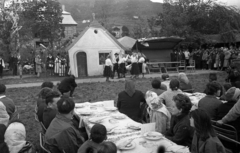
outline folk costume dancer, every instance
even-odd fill
[[[130,55],[122,55],[122,58],[120,58],[118,63],[119,65],[119,69],[120,77],[124,77],[125,79],[126,69],[126,63],[129,56]]]
[[[133,53],[133,55],[131,57],[132,68],[131,69],[131,76],[132,74],[131,78],[137,78],[139,76],[139,72],[138,59],[138,55],[135,53]]]
[[[50,76],[54,75],[54,71],[53,73],[54,69],[54,56],[53,58],[52,54],[49,54],[47,58],[47,69],[49,72]]]
[[[59,71],[61,63],[60,54],[58,53],[54,63],[55,64],[54,71],[55,74],[59,74],[59,73],[60,69]]]
[[[0,56],[0,78],[4,77],[3,76],[3,68],[5,68],[5,66],[4,59],[3,61],[1,54]]]
[[[107,82],[111,80],[108,79],[112,76],[112,69],[113,65],[111,59],[110,60],[110,55],[108,55],[106,60],[105,61],[104,73],[104,77],[106,77],[106,80]]]
[[[115,74],[116,71],[118,75],[118,78],[120,78],[119,69],[118,63],[119,61],[119,54],[117,53],[113,54],[115,55],[115,61],[113,58],[113,71],[112,80],[114,78]]]

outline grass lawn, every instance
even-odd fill
[[[27,140],[32,142],[37,147],[39,143],[39,133],[41,130],[39,123],[35,121],[34,116],[34,109],[36,102],[34,96],[40,91],[40,87],[33,87],[29,88],[8,89],[6,95],[13,99],[15,103],[18,107],[19,114],[21,119],[25,125],[27,130]],[[89,83],[79,84],[75,91],[74,96],[75,102],[93,102],[105,100],[113,100],[111,99],[117,100],[118,93],[124,90],[124,81],[118,81],[120,82],[115,82],[93,83]],[[192,84],[192,85],[196,92],[202,92],[204,89],[208,81],[208,74],[201,75],[190,75],[189,78]],[[151,88],[151,79],[140,79],[136,81],[136,88],[144,93]],[[226,75],[223,71],[223,73],[218,74],[218,81],[224,85]]]

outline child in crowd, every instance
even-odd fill
[[[92,128],[90,132],[90,140],[87,141],[79,148],[78,153],[97,153],[99,149],[99,147],[102,142],[107,139],[107,131],[105,126],[101,124],[95,124]]]
[[[153,123],[155,122],[156,124],[156,131],[161,133],[165,134],[165,132],[169,129],[170,125],[171,114],[170,114],[165,105],[160,102],[159,103],[159,98],[157,94],[155,92],[151,91],[147,91],[146,96],[146,101],[149,107],[148,110],[150,117],[150,122]]]

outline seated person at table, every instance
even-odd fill
[[[6,86],[4,84],[0,84],[0,101],[5,105],[7,113],[9,114],[10,118],[11,119],[15,111],[15,105],[12,99],[8,98],[6,95]]]
[[[47,82],[43,82],[41,86],[41,88],[43,88],[47,87],[53,89],[54,85],[52,82],[51,82],[45,81]]]
[[[178,79],[180,83],[179,90],[180,88],[183,92],[187,92],[192,93],[193,91],[191,83],[190,83],[188,78],[187,77],[185,73],[179,73],[178,75]]]
[[[179,94],[173,97],[174,102],[171,108],[172,117],[171,119],[170,128],[165,135],[168,139],[176,143],[176,144],[190,147],[191,145],[193,133],[193,128],[190,126],[189,113],[192,106],[192,104],[188,96],[181,94]]]
[[[56,116],[52,121],[49,127],[46,132],[45,137],[46,145],[45,147],[52,153],[60,153],[64,151],[64,152],[69,153],[76,153],[81,145],[83,144],[84,140],[83,136],[82,135],[79,131],[73,124],[72,120],[75,104],[73,100],[69,98],[61,98],[57,103],[58,112],[59,112]]]
[[[70,92],[70,95],[68,96],[72,97],[73,95],[73,93],[75,89],[77,86],[76,82],[75,81],[75,76],[73,75],[70,76],[62,80],[60,84],[58,86],[58,90],[61,92],[62,96],[65,92],[66,93]]]
[[[225,153],[226,151],[223,145],[220,140],[219,140],[215,131],[212,125],[211,120],[207,113],[203,110],[199,109],[196,109],[190,113],[190,122],[191,126],[195,128],[195,130],[192,143],[191,152],[192,153]]]
[[[106,142],[105,142],[100,145],[98,153],[117,153],[117,149],[116,145],[112,142],[108,142],[110,141]]]
[[[173,79],[170,81],[169,88],[170,86],[170,90],[168,90],[163,93],[159,96],[160,101],[165,104],[167,108],[172,106],[174,102],[173,101],[173,97],[178,94],[183,92],[179,89],[179,85],[180,85],[178,80],[177,79]]]
[[[57,103],[59,99],[60,101],[60,93],[56,91],[53,91],[49,92],[46,96],[46,103],[47,107],[44,109],[43,114],[43,124],[47,130],[47,128],[48,128],[51,122],[55,117],[58,111],[57,110]]]
[[[229,83],[225,83],[223,86],[225,90],[226,91],[232,87],[233,86]]]
[[[148,105],[148,110],[150,118],[150,123],[156,123],[156,128],[155,126],[156,131],[161,133],[164,134],[170,127],[170,123],[171,115],[167,109],[165,105],[160,102],[159,103],[159,98],[157,94],[155,92],[151,91],[147,91],[146,96],[146,101]]]
[[[78,153],[84,153],[86,152],[97,153],[98,150],[100,145],[103,141],[107,139],[107,131],[105,126],[101,124],[96,124],[91,128],[90,135],[90,140],[87,141],[79,148]]]
[[[170,85],[170,79],[168,74],[162,74],[162,76],[161,77],[163,81],[161,83],[161,89],[166,90],[170,90],[169,83]]]
[[[144,95],[141,91],[137,90],[135,90],[135,85],[133,81],[131,80],[126,80],[125,85],[125,90],[119,93],[118,95],[118,99],[117,106],[120,112],[127,115],[129,117],[135,121],[140,122],[140,105],[143,101],[144,104],[146,102],[144,96]]]
[[[162,93],[165,91],[161,89],[161,83],[160,79],[154,78],[155,79],[151,82],[152,88],[151,90],[157,94],[158,96],[162,94]]]
[[[46,95],[52,91],[53,90],[47,87],[43,87],[45,88],[42,88],[38,95],[37,102],[37,113],[36,113],[38,117],[38,120],[41,122],[43,122],[43,112],[46,107],[47,107],[46,102]]]
[[[217,108],[222,105],[222,103],[219,99],[215,98],[218,97],[220,95],[221,89],[221,88],[217,82],[212,82],[208,83],[205,90],[207,95],[199,101],[198,106],[198,108],[205,110],[207,112],[211,119],[216,119],[217,115]]]

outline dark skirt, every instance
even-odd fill
[[[110,66],[105,66],[104,71],[104,77],[111,77],[112,75],[112,71]]]
[[[132,63],[131,74],[134,75],[139,75],[139,68],[138,63]]]
[[[119,73],[124,74],[126,73],[126,68],[125,63],[120,63],[120,66]]]
[[[139,68],[139,72],[141,75],[142,71],[142,67],[143,63],[138,63]]]

